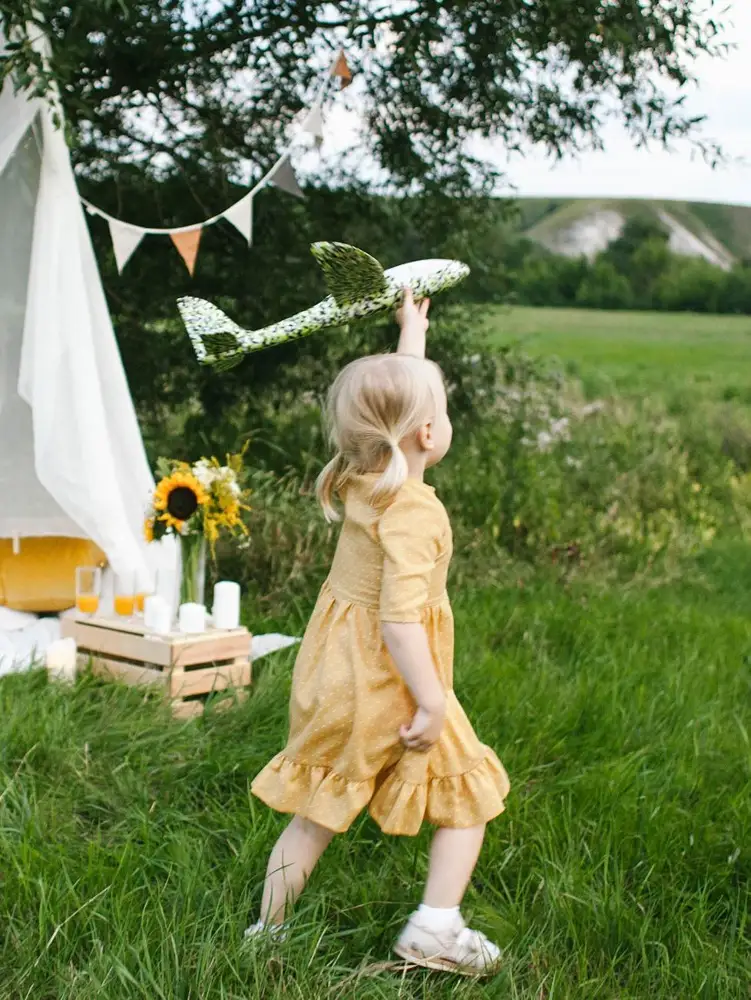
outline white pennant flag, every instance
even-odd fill
[[[108,223],[118,270],[121,274],[124,267],[142,240],[145,234],[142,229],[120,223],[116,220],[109,219]]]
[[[269,182],[279,188],[297,197],[304,198],[305,196],[298,182],[288,157],[284,157],[268,179]]]
[[[301,127],[315,138],[316,147],[320,147],[323,141],[323,118],[320,105],[316,105],[311,110]]]
[[[253,194],[251,192],[223,213],[223,217],[233,224],[247,241],[249,247],[252,242],[253,202]]]

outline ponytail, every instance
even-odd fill
[[[374,505],[385,508],[391,502],[407,480],[409,471],[406,457],[397,439],[392,438],[386,442],[391,452],[391,456],[386,468],[373,489],[372,498]]]
[[[341,516],[334,504],[334,497],[346,483],[348,476],[348,463],[341,452],[337,452],[334,458],[327,464],[319,475],[316,482],[316,494],[326,519],[329,523],[341,521]]]

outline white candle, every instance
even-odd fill
[[[180,632],[184,633],[195,634],[205,632],[206,628],[206,610],[203,605],[192,603],[187,603],[180,606],[178,616],[178,627]]]
[[[166,634],[172,631],[172,615],[167,601],[160,595],[150,595],[145,598],[144,607],[144,626],[146,631],[158,634]]]
[[[77,654],[77,647],[74,638],[64,638],[52,642],[46,652],[46,665],[50,680],[71,684],[76,680]]]
[[[228,581],[220,581],[214,587],[214,600],[212,612],[214,627],[218,629],[229,630],[238,628],[240,623],[240,601],[241,593],[239,584]]]

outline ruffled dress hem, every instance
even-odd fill
[[[351,781],[328,767],[304,764],[280,754],[258,775],[251,787],[253,794],[276,811],[298,815],[337,833],[345,832],[365,807],[384,833],[399,836],[416,836],[424,821],[438,827],[465,828],[485,824],[503,812],[510,787],[506,772],[494,752],[485,746],[483,756],[464,772],[455,775],[430,777],[421,783],[409,782],[400,777],[398,764],[382,775],[362,781]]]
[[[346,831],[359,813],[365,808],[372,797],[376,783],[374,779],[358,782],[354,782],[341,776],[328,767],[303,764],[281,754],[271,760],[250,786],[252,793],[271,808],[283,813],[291,813],[313,821],[326,828],[338,833]]]

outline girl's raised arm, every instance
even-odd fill
[[[430,304],[430,299],[424,299],[416,304],[411,289],[405,287],[403,303],[397,312],[396,318],[400,326],[400,336],[397,353],[424,358],[426,353],[426,335],[429,325],[429,320],[427,315]]]

